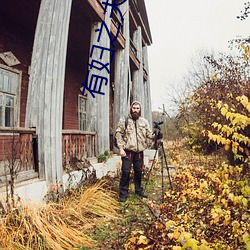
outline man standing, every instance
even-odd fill
[[[142,197],[147,198],[147,194],[144,194],[143,189],[141,183],[142,176],[143,156],[143,152],[147,146],[147,138],[154,140],[155,136],[150,129],[149,124],[147,120],[141,116],[141,105],[138,101],[134,101],[131,105],[129,117],[127,118],[124,117],[119,120],[118,126],[115,133],[120,154],[122,158],[122,173],[119,186],[119,190],[120,202],[125,202],[128,196],[129,185],[130,179],[130,172],[133,163],[134,177],[135,193]],[[125,123],[126,118],[127,120]]]

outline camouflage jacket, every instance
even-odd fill
[[[136,121],[132,119],[131,115],[129,115],[127,128],[125,132],[125,117],[121,118],[119,121],[118,126],[115,132],[115,135],[117,140],[118,148],[121,148],[138,152],[144,151],[147,147],[147,138],[152,140],[156,137],[153,135],[148,122],[146,119],[141,116],[136,120]]]

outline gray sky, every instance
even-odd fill
[[[244,0],[145,0],[151,32],[153,39],[153,44],[148,48],[149,58],[149,66],[151,86],[152,106],[153,110],[158,110],[159,105],[161,108],[163,103],[167,106],[170,98],[168,95],[172,90],[171,84],[179,84],[182,77],[188,69],[191,60],[200,50],[211,51],[228,51],[228,40],[240,37],[250,37],[250,16],[246,21],[241,21],[236,18],[244,8]]]

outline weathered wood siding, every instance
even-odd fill
[[[133,36],[133,44],[134,42],[136,49],[137,47],[137,58],[138,58],[140,62],[139,69],[134,71],[133,72],[132,76],[133,82],[133,92],[134,96],[133,97],[133,101],[137,100],[138,101],[140,102],[142,107],[142,111],[141,112],[142,116],[145,116],[145,100],[144,91],[143,72],[143,63],[142,44],[142,37],[141,28],[139,25],[137,29],[134,33]]]
[[[120,6],[120,9],[124,18],[123,23],[123,29],[122,31],[125,38],[125,49],[118,49],[115,54],[114,81],[114,120],[114,129],[116,129],[120,117],[127,115],[129,111],[130,103],[130,99],[131,79],[129,51],[130,45],[130,34],[129,29],[130,31],[129,22],[129,1],[127,1]]]
[[[96,150],[96,133],[94,132],[80,131],[74,130],[76,131],[70,130],[63,130],[62,142],[63,162],[63,166],[64,168],[69,165],[71,164],[72,160],[74,160],[78,161],[87,158],[92,158],[95,156]],[[87,145],[87,141],[89,142]]]
[[[102,83],[101,92],[105,93],[104,95],[96,94],[94,99],[90,93],[88,93],[87,106],[87,131],[97,131],[97,154],[101,154],[105,151],[110,149],[109,134],[109,104],[110,86],[109,88],[110,80],[110,76],[106,69],[100,70],[92,68],[89,75],[88,82],[89,87],[91,76],[93,74],[105,77],[108,79],[107,85],[103,84]],[[92,50],[92,46],[95,45],[100,46],[104,48],[110,48],[110,40],[107,32],[102,32],[102,34],[99,42],[97,42],[99,34],[99,32],[94,31],[101,28],[101,22],[97,22],[92,24],[91,33],[90,51]],[[104,64],[110,63],[110,51],[104,51],[102,59],[100,60],[100,56],[101,50],[95,49],[94,48],[92,56],[89,61],[90,65],[92,60],[100,61]],[[107,12],[105,16],[105,22],[110,31],[110,24],[111,20],[109,16],[110,16],[110,8],[107,8]],[[100,80],[98,82],[98,90]],[[110,66],[106,67],[110,69]],[[92,82],[92,87],[94,84]]]
[[[36,127],[38,139],[39,163],[40,177],[50,182],[60,181],[62,178],[62,123],[64,82],[66,55],[68,34],[71,6],[72,0],[42,0],[40,8],[35,36],[33,53],[32,57],[30,82],[27,105],[26,127]]]
[[[92,138],[85,137],[81,134],[62,135],[62,129],[78,130],[78,100],[79,90],[87,72],[87,59],[90,64],[92,60],[100,61],[100,51],[95,50],[91,58],[87,55],[94,45],[112,49],[107,32],[102,32],[100,42],[96,42],[99,34],[95,29],[100,28],[102,19],[109,28],[113,38],[115,36],[120,17],[116,14],[111,22],[110,16],[111,6],[107,8],[107,12],[104,17],[102,1],[96,0],[79,1],[67,0],[37,0],[31,5],[23,0],[19,1],[15,0],[12,5],[5,0],[6,6],[0,9],[4,15],[0,17],[0,52],[12,51],[21,63],[12,67],[22,72],[22,77],[20,103],[20,121],[18,125],[36,129],[38,144],[39,177],[50,183],[61,180],[63,171],[62,164],[64,153],[68,163],[71,153],[79,158],[81,154],[93,156],[94,149],[87,145],[94,145],[98,154],[102,154],[105,150],[111,149],[110,136],[112,132],[116,127],[120,117],[128,114],[131,101],[138,99],[142,104],[142,113],[150,122],[151,108],[149,78],[145,78],[145,69],[148,73],[146,43],[152,43],[144,6],[144,0],[126,1],[118,7],[123,14],[122,29],[115,42],[115,53],[109,75],[105,70],[91,69],[91,73],[108,78],[107,86],[103,85],[101,90],[105,95],[96,94],[95,99],[88,93],[87,108],[87,131],[96,132],[95,142]],[[110,63],[110,53],[105,51],[102,61],[106,63]],[[10,21],[6,27],[5,16]],[[69,35],[69,24],[73,27]],[[110,83],[114,83],[114,93]],[[72,42],[68,47],[68,39]],[[18,12],[23,15],[16,17]],[[21,151],[26,151],[25,146]],[[26,149],[30,152],[30,146]],[[88,150],[92,151],[89,155]]]
[[[144,108],[145,106],[145,113],[144,111],[145,116],[148,120],[150,125],[152,126],[152,114],[151,97],[150,80],[148,55],[148,48],[149,47],[145,46],[142,48],[143,58],[143,62],[144,68],[146,71],[147,75],[147,79],[145,80],[144,80],[145,98],[145,103]]]
[[[35,130],[31,129],[19,128],[2,128],[0,136],[0,188],[6,185],[6,177],[8,182],[10,178],[10,172],[11,170],[15,172],[16,182],[19,182],[38,177],[37,169],[35,167],[36,150],[35,135]]]
[[[2,130],[2,135],[0,135],[0,162],[2,161],[0,172],[0,176],[4,175],[4,164],[9,174],[9,168],[8,166],[12,164],[19,167],[16,167],[17,172],[27,171],[30,170],[34,170],[34,158],[32,144],[33,146],[33,139],[32,132],[26,132],[21,130],[16,129],[13,131],[5,131],[5,135]]]

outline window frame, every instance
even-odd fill
[[[81,129],[81,121],[80,116],[81,118],[80,114],[82,113],[86,115],[87,113],[87,97],[82,95],[78,95],[78,129],[81,131],[86,131],[87,121],[87,119],[85,119],[85,130]],[[85,112],[82,112],[81,109],[81,99],[85,100]]]
[[[17,74],[17,81],[16,94],[11,93],[3,91],[0,90],[0,94],[4,96],[3,100],[4,99],[5,101],[6,96],[10,96],[14,97],[14,117],[13,126],[9,127],[6,127],[5,124],[5,110],[4,113],[4,123],[2,127],[0,124],[0,128],[10,128],[14,127],[15,128],[20,127],[20,109],[21,91],[22,75],[22,71],[15,69],[14,69],[11,67],[4,65],[0,63],[0,69],[7,71],[11,73]]]

